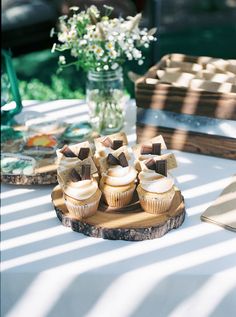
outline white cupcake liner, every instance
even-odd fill
[[[157,196],[156,197],[152,197],[141,193],[138,191],[138,194],[141,206],[143,209],[145,211],[149,213],[156,214],[160,214],[164,213],[169,210],[170,207],[174,196],[175,194],[174,188],[171,188],[173,189],[163,194],[157,194]]]
[[[83,219],[81,218],[86,218],[95,214],[98,208],[99,203],[101,195],[101,192],[99,196],[99,197],[93,201],[88,203],[82,204],[77,204],[72,202],[68,196],[64,195],[64,200],[67,208],[70,214],[78,218]]]
[[[135,186],[124,192],[111,192],[113,191],[107,192],[103,191],[103,196],[106,203],[111,207],[123,207],[129,204],[132,199],[133,193],[135,189]]]

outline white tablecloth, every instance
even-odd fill
[[[225,316],[230,317],[236,315],[236,234],[215,225],[201,222],[200,215],[215,199],[230,180],[231,175],[235,174],[236,166],[235,161],[174,151],[180,166],[173,172],[185,198],[187,215],[182,226],[159,239],[138,242],[114,241],[87,237],[61,225],[52,206],[50,197],[53,186],[24,186],[2,185],[1,232],[1,288],[1,302],[2,316],[15,317],[70,316],[83,317],[127,317],[165,316],[178,317]],[[24,110],[43,112],[50,116],[65,119],[72,123],[87,119],[87,109],[82,101],[65,100],[46,103],[24,102]],[[135,104],[131,102],[127,106],[126,124],[125,129],[131,142],[135,142]]]

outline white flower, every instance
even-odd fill
[[[134,48],[132,51],[133,57],[136,59],[138,59],[142,57],[142,55],[140,51],[138,49]]]
[[[97,57],[101,57],[104,53],[104,51],[100,46],[96,46],[94,50],[94,52]]]
[[[59,63],[62,64],[66,64],[66,61],[65,56],[61,55],[60,57],[59,55]]]
[[[86,45],[87,43],[88,42],[84,39],[79,42],[81,46],[82,45]]]
[[[109,41],[113,41],[114,40],[114,36],[112,35],[108,35],[108,39]]]
[[[69,10],[76,11],[80,10],[79,9],[79,7],[75,6],[71,7],[70,6]]]
[[[106,7],[103,16],[96,6],[93,5],[78,13],[79,7],[71,7],[72,13],[70,16],[63,16],[59,18],[59,31],[57,35],[60,44],[54,44],[52,48],[52,53],[56,50],[61,51],[69,50],[71,54],[77,61],[79,67],[90,67],[99,71],[110,69],[115,69],[119,67],[119,60],[121,64],[125,60],[136,60],[140,66],[143,62],[141,47],[149,47],[150,42],[157,40],[154,36],[156,29],[149,30],[145,28],[140,29],[139,25],[142,14],[138,14],[134,17],[120,18],[111,19],[108,13],[113,9],[110,7]],[[61,64],[66,64],[65,56],[61,56],[59,60]],[[50,36],[54,35],[54,29],[52,29]]]
[[[63,43],[66,43],[68,40],[68,36],[66,32],[63,32],[58,35],[58,40]]]
[[[118,68],[119,67],[118,63],[114,63],[113,65],[112,63],[111,69],[114,70]]]
[[[88,10],[97,18],[100,16],[100,13],[98,9],[95,5],[91,5]]]
[[[109,57],[113,59],[115,59],[118,55],[116,51],[114,50],[110,50],[108,53]]]
[[[132,60],[133,58],[132,54],[128,52],[127,51],[126,55],[128,59],[128,60]]]
[[[54,53],[56,49],[56,45],[57,46],[55,42],[52,47],[51,52]]]
[[[88,25],[87,28],[88,31],[92,31],[96,29],[96,26],[94,25]]]
[[[112,42],[107,42],[105,45],[106,49],[111,50],[115,49],[114,48],[114,46]]]
[[[50,37],[53,37],[55,33],[55,29],[53,27],[50,32]]]
[[[154,36],[150,35],[148,37],[149,41],[150,41],[154,40]]]
[[[103,21],[102,22],[103,26],[108,26],[109,24],[110,23],[106,20],[105,20]]]
[[[76,48],[72,48],[71,51],[71,56],[76,57],[78,57],[77,49]]]
[[[145,34],[143,37],[142,35],[142,41],[144,42],[148,40],[148,38]]]
[[[97,46],[98,45],[93,44],[89,46],[88,45],[88,50],[91,51],[95,51],[95,50]]]

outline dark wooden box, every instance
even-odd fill
[[[219,73],[236,74],[236,61],[232,60],[233,65],[229,71],[223,68],[228,61],[220,59],[214,59],[210,57],[200,57],[188,56],[180,54],[171,54],[165,56],[142,77],[137,80],[135,84],[135,93],[137,108],[137,141],[141,142],[153,137],[161,133],[167,144],[168,148],[181,150],[189,152],[205,154],[227,158],[236,159],[236,99],[235,82],[231,84],[232,89],[228,92],[221,92],[204,89],[184,87],[177,86],[172,83],[160,81],[157,75],[157,70],[169,70],[168,63],[171,61],[177,64],[180,62],[186,65],[190,63],[201,65],[202,69],[202,73],[208,72],[212,60],[220,64],[218,69],[214,69],[215,73]],[[188,127],[182,128],[178,121],[182,116],[193,122],[202,122],[207,125],[218,126],[224,123],[224,133],[218,132],[211,133],[207,130]],[[168,126],[166,120],[155,120],[155,117],[160,117],[160,111],[171,116],[176,116],[176,125]]]

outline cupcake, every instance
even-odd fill
[[[98,186],[97,182],[91,175],[91,167],[89,164],[81,165],[81,169],[72,169],[68,171],[63,188],[63,194],[66,206],[70,214],[80,219],[89,217],[95,214],[97,210],[101,196],[101,192]]]
[[[100,188],[103,194],[103,198],[106,204],[111,207],[122,207],[128,205],[132,199],[133,193],[136,187],[136,179],[137,173],[135,169],[131,166],[129,166],[128,161],[124,152],[118,153],[121,151],[113,151],[113,154],[109,153],[107,157],[105,163],[104,160],[101,162],[103,167],[106,163],[107,168],[106,171],[102,172],[102,175],[100,183]]]
[[[139,184],[137,188],[137,192],[139,197],[140,203],[142,207],[146,212],[154,214],[160,214],[166,212],[170,208],[173,198],[175,194],[174,185],[174,181],[172,177],[167,173],[167,160],[156,160],[151,159],[146,163],[146,167],[141,171],[139,175]]]

